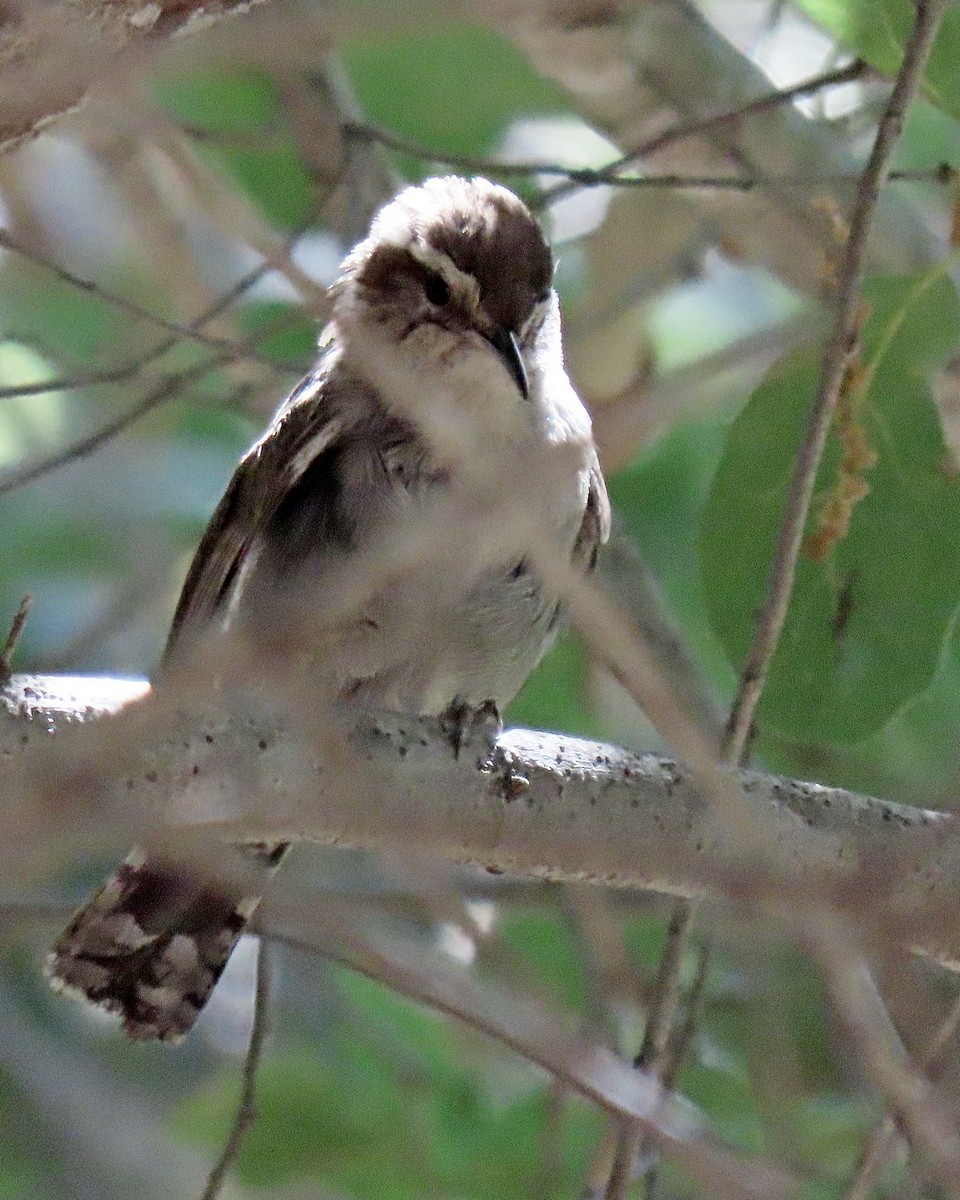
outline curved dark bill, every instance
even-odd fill
[[[529,385],[518,342],[514,334],[506,328],[498,327],[488,339],[500,356],[512,378],[516,383],[522,395],[525,399],[529,398]]]

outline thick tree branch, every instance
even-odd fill
[[[960,827],[954,818],[827,787],[749,772],[739,772],[746,803],[764,825],[768,850],[761,860],[743,861],[738,830],[716,819],[686,770],[675,762],[565,735],[515,729],[456,758],[437,720],[380,713],[348,714],[334,754],[310,750],[304,737],[246,700],[225,693],[191,705],[166,703],[143,683],[102,678],[20,676],[8,684],[0,727],[0,757],[4,758],[7,803],[0,812],[0,866],[12,883],[35,876],[55,852],[75,854],[79,846],[122,845],[160,813],[174,834],[238,839],[272,836],[369,849],[413,849],[449,860],[540,878],[659,890],[678,895],[713,894],[784,911],[836,902],[900,937],[919,942],[948,966],[960,960],[960,867]]]
[[[263,0],[186,0],[173,4],[142,0],[120,0],[106,5],[99,0],[57,0],[48,4],[8,5],[0,15],[0,64],[4,81],[0,85],[0,151],[11,149],[29,140],[58,117],[80,106],[91,87],[116,67],[124,50],[194,29],[201,29],[218,20],[250,10]]]

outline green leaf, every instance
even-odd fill
[[[317,324],[301,307],[278,301],[255,301],[247,303],[241,311],[244,334],[256,343],[258,353],[290,366],[294,369],[303,369],[316,359],[317,351]]]
[[[932,679],[957,602],[960,577],[960,482],[951,468],[927,375],[945,360],[960,336],[960,308],[952,285],[942,276],[949,262],[923,277],[876,279],[865,292],[870,314],[863,336],[863,360],[870,382],[857,405],[861,429],[878,456],[876,465],[860,474],[870,493],[853,507],[850,526],[820,563],[801,554],[788,617],[758,711],[759,722],[794,737],[842,741],[859,739],[881,727],[907,700],[923,691]],[[792,360],[757,390],[731,428],[703,516],[699,555],[711,622],[734,667],[743,663],[753,634],[754,617],[763,602],[769,568],[793,464],[817,384],[819,365],[813,355]],[[838,479],[842,448],[834,426],[818,476],[807,536],[815,531]]]
[[[721,456],[726,423],[713,415],[707,420],[679,423],[644,449],[635,465],[608,481],[614,508],[643,554],[663,592],[671,616],[676,619],[700,667],[721,686],[729,687],[732,681],[726,658],[709,626],[696,552],[702,511]]]
[[[410,1111],[400,1090],[393,1085],[386,1067],[361,1042],[334,1064],[308,1052],[288,1052],[264,1063],[258,1073],[257,1102],[260,1117],[252,1129],[239,1162],[241,1176],[253,1186],[274,1186],[302,1175],[338,1175],[364,1168],[371,1178],[388,1177],[387,1169],[396,1154],[390,1178],[401,1174],[402,1146],[411,1136]],[[226,1136],[237,1101],[234,1081],[226,1077],[214,1087],[194,1096],[177,1114],[176,1127],[193,1142],[214,1146]]]
[[[0,275],[0,320],[5,340],[36,343],[63,367],[74,363],[86,367],[115,339],[123,339],[123,320],[112,306],[95,296],[54,280],[43,269],[15,259],[11,256],[4,262]]]
[[[163,75],[154,83],[154,93],[158,101],[172,112],[175,118],[187,126],[226,132],[237,132],[257,126],[265,126],[277,118],[278,109],[274,87],[267,75],[259,70],[219,69],[207,67],[202,70],[185,71]]]
[[[915,6],[911,0],[798,0],[799,6],[815,21],[820,24],[841,43],[883,73],[892,76],[898,71],[914,19]],[[960,117],[960,10],[952,6],[947,9],[925,73],[922,94],[933,103],[955,117]]]

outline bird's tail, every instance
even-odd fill
[[[136,1040],[178,1041],[191,1029],[260,901],[260,896],[241,896],[206,880],[200,880],[174,863],[150,860],[135,850],[89,902],[76,913],[56,943],[46,962],[46,973],[54,989],[70,993],[121,1017],[125,1031]],[[249,848],[257,865],[263,867],[265,878],[278,866],[288,848],[284,843]]]

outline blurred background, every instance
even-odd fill
[[[555,247],[570,372],[591,409],[619,526],[604,576],[662,652],[671,675],[700,713],[724,717],[749,640],[827,320],[824,307],[856,184],[913,14],[910,0],[660,0],[648,3],[325,4],[51,3],[0,6],[0,339],[0,619],[11,620],[26,592],[34,601],[17,653],[17,670],[145,676],[154,668],[188,562],[237,460],[314,356],[326,285],[378,206],[403,184],[445,170],[496,175],[534,205]],[[959,758],[960,644],[953,625],[960,565],[955,186],[950,166],[960,151],[960,12],[951,6],[921,94],[912,109],[870,244],[864,338],[871,379],[828,447],[809,535],[794,607],[757,719],[756,765],[912,803],[952,805]],[[607,1118],[511,1052],[321,955],[277,947],[272,1039],[259,1074],[259,1116],[223,1195],[453,1200],[602,1195],[610,1147]],[[109,1023],[48,995],[37,968],[58,921],[110,863],[57,863],[31,896],[0,894],[0,1198],[197,1197],[231,1122],[251,1020],[255,941],[243,943],[195,1034],[177,1050],[127,1046]],[[803,1174],[809,1196],[841,1196],[880,1108],[842,1049],[811,966],[780,937],[713,911],[710,967],[695,937],[680,975],[692,1020],[677,1054],[681,1089],[735,1145],[773,1155]],[[670,908],[665,900],[454,874],[302,848],[290,870],[297,886],[326,902],[353,906],[512,994],[533,995],[627,1055],[637,1052]],[[567,632],[507,714],[507,720],[662,751],[662,742],[618,684]],[[900,965],[912,978],[911,1016],[932,1023],[950,995],[950,981]],[[851,470],[868,485],[831,534],[838,483]],[[658,1183],[663,1196],[693,1195],[689,1182],[668,1167]],[[885,1172],[884,1194],[905,1194],[905,1155]],[[872,454],[850,469],[851,429],[863,433]],[[575,176],[632,155],[616,178]]]

